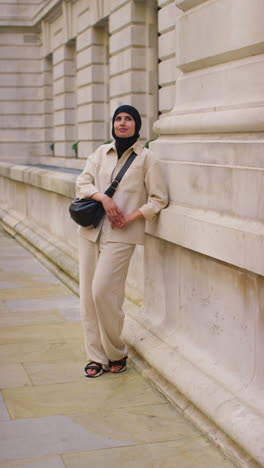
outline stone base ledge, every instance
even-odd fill
[[[40,164],[57,167],[63,168],[67,168],[76,169],[83,171],[86,161],[87,158],[83,159],[79,158],[70,158],[45,156],[42,156],[38,158],[38,163]]]
[[[35,186],[44,190],[54,192],[70,198],[75,198],[75,191],[76,175],[67,173],[57,172],[42,168],[24,165],[18,165],[4,162],[0,162],[0,176],[6,177],[12,180],[30,185]]]
[[[242,468],[260,468],[264,466],[264,418],[262,412],[252,407],[217,381],[204,372],[195,365],[195,358],[192,362],[184,357],[179,351],[171,347],[154,335],[141,323],[140,315],[135,305],[128,301],[125,306],[126,314],[124,336],[131,349],[131,356],[134,363],[173,404],[216,445],[235,463]]]
[[[33,221],[26,218],[22,218],[20,214],[13,211],[7,211],[2,207],[0,205],[0,225],[22,245],[28,250],[43,264],[53,273],[71,290],[76,294],[79,294],[78,278],[78,262],[76,258],[74,258],[74,253],[68,245],[57,239],[48,232],[40,227],[35,223]]]

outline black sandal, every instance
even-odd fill
[[[88,363],[85,368],[85,376],[89,378],[95,378],[100,376],[105,372],[106,372],[103,368],[102,364],[94,361]],[[96,372],[96,374],[90,374],[86,371],[88,370],[95,370]]]
[[[125,371],[126,369],[126,364],[127,356],[122,359],[117,361],[109,361],[109,368],[110,372],[115,373],[120,373]],[[113,367],[115,366],[121,366],[120,370],[114,371],[110,369]]]

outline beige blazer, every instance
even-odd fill
[[[95,242],[102,228],[107,234],[108,241],[138,244],[144,244],[145,220],[153,222],[158,214],[168,203],[168,192],[163,172],[160,163],[155,157],[152,151],[144,147],[141,143],[137,142],[123,154],[119,160],[117,154],[115,147],[115,142],[101,146],[88,158],[84,170],[78,177],[76,183],[76,196],[79,198],[88,198],[97,192],[105,192],[133,150],[137,155],[122,179],[113,197],[115,202],[123,212],[124,214],[128,214],[137,209],[141,211],[145,219],[139,219],[121,229],[112,227],[106,215],[97,227],[79,227],[80,234],[90,240]]]

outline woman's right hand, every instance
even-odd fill
[[[102,203],[108,218],[111,223],[112,227],[119,224],[123,219],[124,218],[124,214],[122,212],[113,200],[105,194],[98,192],[91,197],[94,199],[101,202]]]

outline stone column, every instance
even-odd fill
[[[138,341],[132,322],[128,332],[130,343],[190,401],[183,408],[191,418],[243,466],[264,466],[264,407],[263,403],[264,379],[263,367],[264,337],[263,281],[264,209],[263,197],[264,177],[263,142],[264,138],[263,82],[264,68],[264,2],[257,0],[218,0],[212,1],[190,0],[177,0],[175,4],[180,10],[176,26],[176,61],[177,75],[174,109],[155,123],[158,139],[150,146],[161,160],[168,181],[171,205],[163,211],[158,222],[148,226],[145,247],[145,296],[144,311],[135,318],[147,329],[143,341]]]
[[[42,141],[41,156],[50,156],[54,154],[54,150],[52,146],[54,143],[53,126],[54,122],[53,111],[53,72],[52,55],[50,55],[41,59],[41,65],[42,87],[42,99],[41,101],[42,105],[43,127],[43,136]]]
[[[141,133],[141,137],[146,140],[153,137],[152,129],[152,125],[157,116],[157,47],[156,2],[152,1],[144,2],[139,1],[133,2],[119,1],[117,2],[112,0],[109,20],[110,44],[110,102],[111,114],[118,105],[125,103],[133,105],[138,108],[142,115],[143,119],[143,125]]]
[[[39,50],[39,36],[36,31],[10,27],[3,27],[1,31],[0,64],[0,124],[1,128],[0,151],[0,160],[19,161],[22,163],[40,155],[40,142],[42,138],[41,91],[40,57]],[[0,23],[4,22],[4,16],[9,10],[6,5],[6,12],[3,11]],[[13,10],[12,4],[10,6],[11,10]]]
[[[107,72],[107,52],[108,34],[107,25],[93,26],[88,22],[89,15],[86,11],[87,19],[86,26],[79,32],[76,40],[77,56],[77,91],[78,113],[79,131],[78,135],[79,145],[79,157],[85,158],[101,144],[109,138],[109,134],[105,123],[108,119],[108,99],[106,86],[108,73]]]
[[[56,156],[67,157],[74,157],[75,154],[72,148],[73,143],[77,140],[76,129],[75,102],[75,75],[74,71],[75,53],[75,48],[74,43],[67,45],[62,44],[54,50],[53,57],[53,91],[54,113],[54,132],[55,154]]]
[[[171,111],[175,103],[175,95],[176,89],[175,85],[176,79],[176,75],[180,72],[176,69],[175,60],[176,49],[175,45],[176,35],[175,22],[181,11],[175,8],[175,1],[159,0],[158,3],[158,50],[159,68],[158,73],[159,95],[159,113],[162,114]]]

